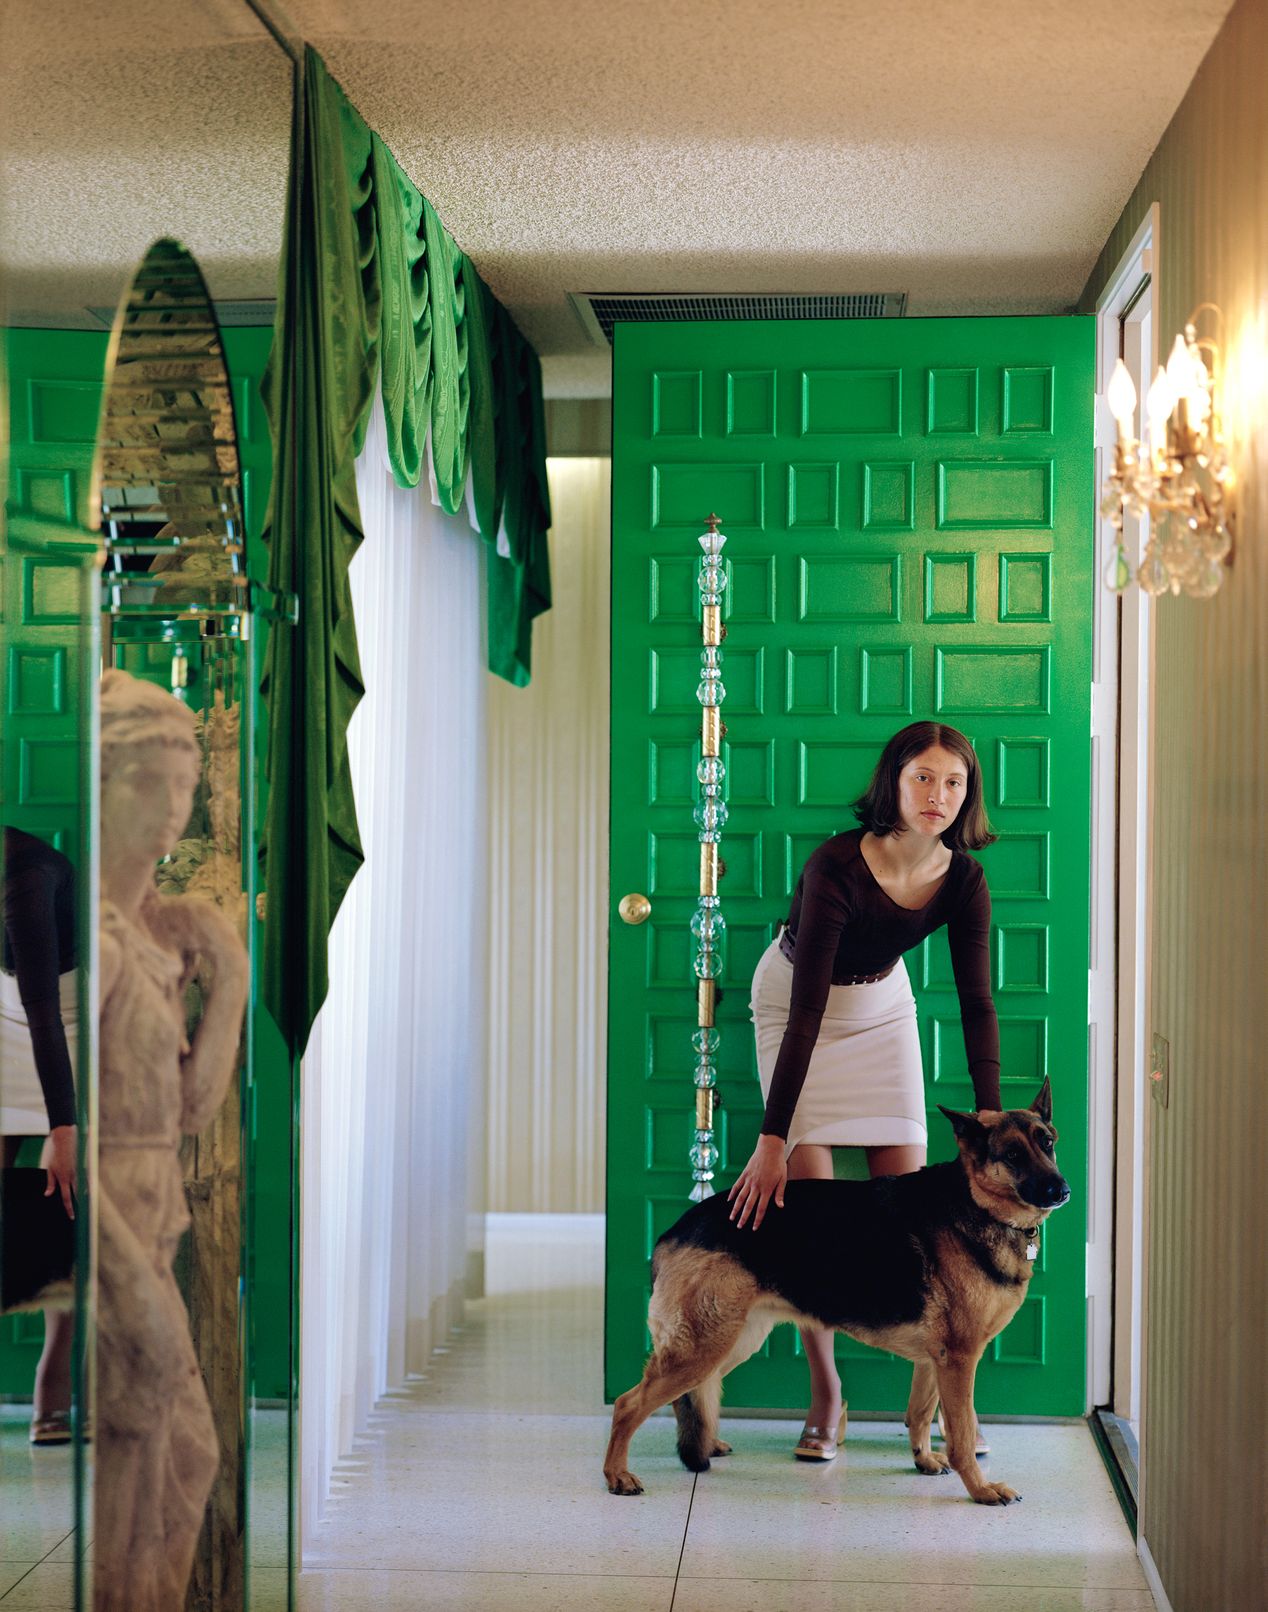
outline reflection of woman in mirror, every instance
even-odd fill
[[[202,1130],[219,1108],[235,1065],[248,983],[247,955],[230,922],[210,903],[190,896],[160,897],[155,887],[155,863],[172,850],[188,820],[201,768],[193,715],[172,696],[121,671],[103,677],[101,700],[101,825],[98,1344],[98,1451],[95,1486],[95,1605],[100,1612],[163,1612],[181,1606],[218,1456],[212,1417],[171,1264],[189,1219],[178,1153],[181,1134]],[[202,1013],[191,1040],[186,1037],[185,991],[193,980],[200,986]]]
[[[990,986],[989,943],[991,905],[983,869],[967,852],[992,843],[977,757],[965,736],[944,724],[918,721],[887,742],[867,791],[852,807],[862,827],[832,837],[809,857],[795,889],[787,926],[760,959],[753,980],[752,1003],[765,1114],[755,1151],[731,1190],[732,1219],[759,1224],[773,1198],[778,1212],[787,1179],[833,1178],[833,1145],[863,1146],[872,1177],[913,1172],[925,1164],[927,1136],[924,1086],[914,1001],[902,955],[946,925],[977,1109],[1000,1107],[999,1032]],[[811,1376],[811,1406],[796,1454],[807,1460],[831,1459],[844,1429],[844,1408],[830,1330],[806,1329],[801,1334]]]
[[[26,1137],[45,1136],[41,1165],[47,1172],[46,1196],[59,1193],[67,1214],[73,1218],[77,1152],[76,1105],[73,1077],[77,1023],[74,874],[69,858],[41,839],[12,826],[4,828],[4,917],[3,970],[0,974],[0,1130],[4,1139],[4,1165],[11,1168]],[[30,1442],[34,1445],[64,1444],[70,1440],[72,1313],[62,1306],[44,1308],[44,1345],[35,1375]]]

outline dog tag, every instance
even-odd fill
[[[1031,1240],[1027,1244],[1025,1252],[1028,1261],[1033,1261],[1038,1257],[1039,1247],[1036,1241]]]

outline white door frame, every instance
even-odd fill
[[[1147,1207],[1144,1190],[1149,979],[1151,747],[1154,619],[1151,598],[1134,584],[1117,598],[1101,581],[1114,547],[1114,527],[1098,513],[1093,661],[1091,966],[1089,980],[1090,1132],[1088,1286],[1088,1409],[1106,1405],[1140,1430],[1144,1261]],[[1142,400],[1157,362],[1159,210],[1154,204],[1097,301],[1096,497],[1112,464],[1116,429],[1104,392],[1121,348]],[[1146,532],[1141,521],[1124,524],[1128,557],[1136,565]]]

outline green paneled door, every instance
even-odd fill
[[[935,716],[963,729],[976,745],[999,843],[980,853],[994,897],[993,982],[1000,1021],[1005,1102],[1026,1104],[1049,1073],[1073,1203],[1052,1221],[1027,1302],[982,1362],[978,1409],[999,1413],[1079,1415],[1084,1409],[1090,689],[1094,495],[1092,477],[1093,321],[1081,318],[617,325],[614,368],[611,873],[606,1388],[609,1399],[636,1381],[645,1357],[650,1247],[688,1204],[695,1001],[687,927],[699,887],[695,824],[700,628],[695,573],[705,515],[716,509],[728,538],[724,662],[728,820],[721,847],[728,944],[723,981],[718,1184],[724,1191],[750,1152],[762,1114],[747,997],[753,968],[783,915],[805,856],[827,836],[856,825],[847,805],[862,789],[885,739],[910,720]],[[918,1007],[929,1104],[930,1159],[952,1156],[949,1128],[933,1104],[973,1107],[944,930],[907,958]],[[807,1377],[795,1332],[784,1326],[727,1383],[730,1404],[801,1408]],[[842,1337],[837,1345],[852,1410],[898,1414],[905,1404],[911,1367]],[[643,926],[624,925],[616,906],[627,892],[647,894],[653,911]]]
[[[81,810],[80,741],[82,668],[77,663],[83,631],[84,570],[96,554],[97,542],[85,529],[107,336],[90,333],[15,330],[4,332],[10,391],[10,480],[6,513],[8,550],[3,579],[4,658],[0,673],[0,697],[6,729],[1,786],[5,821],[52,841],[74,858]]]

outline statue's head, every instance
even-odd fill
[[[134,854],[156,860],[171,852],[188,822],[202,766],[193,713],[171,694],[126,672],[112,668],[101,680],[100,734],[103,850],[104,855]]]

